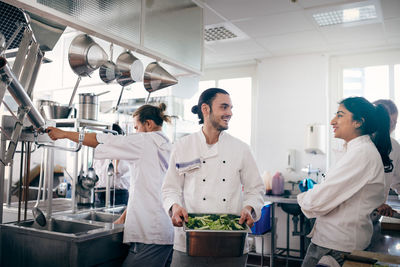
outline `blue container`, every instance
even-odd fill
[[[256,222],[255,223],[253,227],[251,227],[252,234],[259,235],[265,234],[267,232],[271,230],[271,215],[270,211],[271,207],[271,204],[267,204],[262,208],[261,213],[261,218]]]

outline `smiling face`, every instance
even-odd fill
[[[347,142],[359,136],[360,136],[360,132],[359,127],[361,126],[361,122],[353,120],[353,113],[352,113],[346,109],[344,105],[341,104],[339,107],[337,112],[334,118],[332,119],[331,124],[333,128],[335,134],[335,138],[338,138],[343,139]]]
[[[229,122],[232,116],[232,103],[229,95],[225,94],[217,93],[212,103],[211,109],[207,104],[202,104],[202,109],[205,120],[205,124],[210,123],[212,127],[219,131],[227,130]]]

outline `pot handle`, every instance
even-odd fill
[[[69,108],[73,107],[72,106],[73,100],[75,96],[77,89],[81,80],[81,76],[78,76],[78,78],[74,87],[72,95],[68,105]]]
[[[85,127],[82,127],[81,131],[79,133],[79,141],[76,146],[71,148],[58,146],[52,145],[48,145],[43,143],[41,144],[38,143],[38,131],[35,131],[34,133],[34,137],[35,143],[37,146],[37,148],[44,147],[52,148],[60,150],[68,151],[73,152],[77,152],[81,149],[83,142],[85,134]]]

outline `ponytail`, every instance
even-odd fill
[[[162,126],[164,121],[169,122],[171,122],[170,116],[165,114],[164,113],[166,109],[166,104],[164,103],[160,103],[158,107],[151,105],[147,104],[140,107],[133,113],[133,117],[137,116],[139,121],[143,123],[147,120],[153,120],[157,126]]]
[[[390,151],[391,153],[392,147],[390,137],[390,118],[388,113],[386,109],[382,104],[378,104],[376,107],[377,123],[377,128],[375,132],[371,137],[371,138],[378,150],[381,156],[384,167],[386,173],[393,171],[393,166],[392,161],[389,157]]]
[[[353,115],[352,119],[361,123],[359,130],[361,135],[370,135],[371,139],[375,145],[381,157],[385,172],[387,173],[393,170],[392,160],[388,157],[392,149],[390,135],[390,118],[388,112],[382,104],[379,104],[375,106],[363,97],[350,97],[343,100],[339,103],[344,105],[346,109],[350,111]]]

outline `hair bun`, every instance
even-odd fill
[[[166,110],[166,104],[164,103],[160,103],[159,106],[159,108],[162,112]]]
[[[194,105],[191,110],[192,113],[197,114],[198,114],[199,110],[198,105]]]

